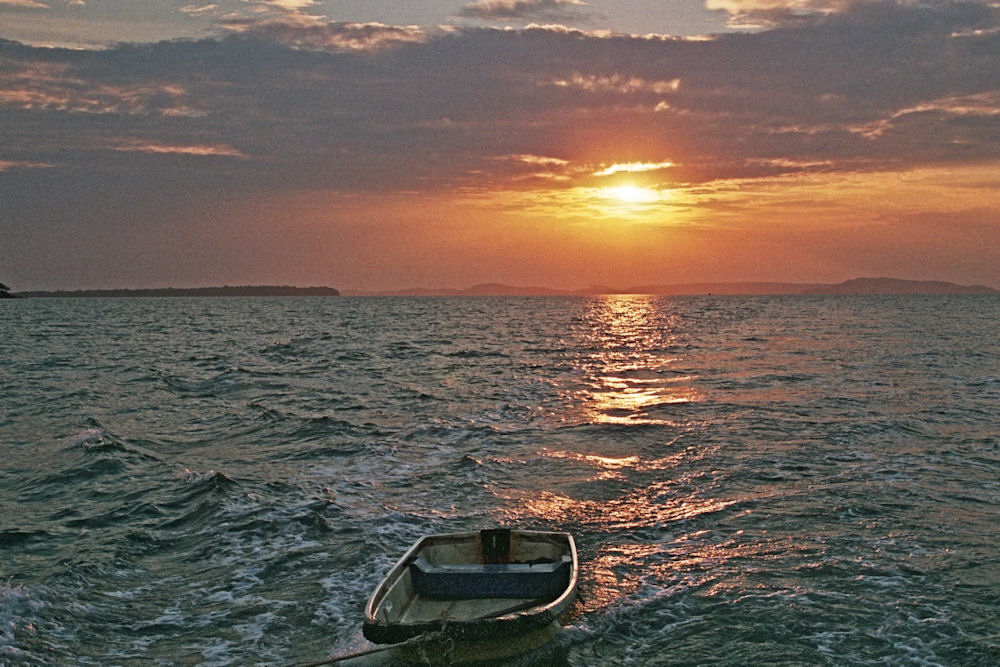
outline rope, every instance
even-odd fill
[[[350,659],[374,654],[410,645],[428,642],[435,641],[443,637],[443,631],[436,631],[417,635],[402,642],[387,645],[336,656],[329,656],[320,661],[301,665],[301,667],[318,667],[332,664]]]

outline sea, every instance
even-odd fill
[[[361,635],[363,604],[384,573],[421,535],[502,526],[571,532],[581,554],[579,597],[552,645],[515,663],[551,665],[995,665],[1000,663],[1000,302],[997,296],[613,296],[599,297],[83,298],[0,300],[0,665],[299,665],[373,648]],[[391,654],[373,654],[366,664],[393,665]]]

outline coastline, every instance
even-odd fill
[[[640,294],[670,296],[835,295],[981,295],[1000,294],[1000,290],[982,285],[963,285],[942,281],[923,281],[886,278],[858,278],[834,284],[770,282],[708,282],[634,286],[623,289],[601,285],[575,290],[566,290],[535,286],[515,286],[498,283],[479,284],[465,289],[447,288],[415,288],[396,290],[340,290],[330,287],[301,287],[268,285],[183,288],[45,290],[18,292],[0,292],[0,298],[81,298],[100,297],[109,298],[190,297],[384,297],[439,296],[459,297],[482,296],[591,296]]]
[[[128,297],[243,297],[278,296],[282,297],[305,296],[335,297],[341,295],[339,290],[329,287],[255,286],[225,286],[221,287],[129,289],[110,289],[63,291],[31,291],[14,294],[15,297],[48,298]]]

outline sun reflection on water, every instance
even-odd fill
[[[607,547],[587,565],[590,578],[590,585],[582,602],[583,610],[587,612],[596,611],[611,606],[625,597],[633,595],[641,584],[640,579],[628,573],[635,568],[634,564],[639,563],[649,576],[665,575],[667,573],[646,570],[646,565],[664,550],[661,544],[621,544]]]
[[[611,500],[590,500],[573,498],[566,494],[547,491],[497,491],[497,495],[506,500],[515,501],[516,509],[509,511],[513,518],[520,521],[543,519],[557,523],[578,525],[586,529],[601,532],[629,531],[647,528],[661,528],[678,521],[695,518],[703,514],[716,512],[738,503],[740,499],[726,499],[684,496],[668,492],[673,482],[661,482]]]
[[[583,333],[589,339],[590,351],[580,368],[586,388],[577,392],[576,399],[583,404],[583,418],[591,423],[626,424],[671,424],[670,406],[699,400],[700,394],[692,384],[696,377],[675,367],[679,359],[675,351],[680,342],[673,330],[676,322],[653,297],[645,295],[615,295],[594,301],[584,320],[590,329]]]
[[[664,586],[678,574],[669,550],[676,547],[671,531],[684,522],[740,504],[740,498],[718,497],[710,474],[694,463],[713,452],[713,446],[687,444],[694,428],[684,405],[702,400],[697,377],[685,360],[689,343],[669,302],[650,296],[618,295],[593,300],[579,319],[575,333],[579,352],[571,364],[574,375],[564,393],[570,412],[565,419],[591,434],[569,444],[539,446],[533,453],[538,466],[526,484],[498,484],[490,489],[502,501],[501,520],[513,524],[546,524],[566,527],[582,535],[604,535],[598,553],[584,553],[583,612],[600,610],[634,594],[645,585]],[[546,482],[543,489],[536,486],[540,475]],[[631,435],[627,427],[644,427]],[[607,535],[620,535],[620,540],[608,540]],[[691,553],[683,558],[701,558]]]
[[[636,468],[640,463],[640,458],[636,455],[621,457],[602,456],[595,454],[587,454],[542,448],[537,454],[546,457],[556,459],[565,459],[591,465],[598,470],[597,474],[590,479],[617,479],[623,477],[618,471],[624,468]]]
[[[582,566],[585,572],[582,584],[585,590],[581,604],[582,612],[599,611],[635,594],[641,586],[664,587],[672,580],[693,578],[699,581],[714,577],[710,570],[741,555],[740,547],[731,540],[721,544],[705,544],[711,540],[709,536],[672,535],[671,526],[739,504],[741,500],[690,496],[676,491],[674,481],[664,481],[609,500],[586,500],[551,491],[511,491],[497,494],[509,501],[508,516],[503,519],[513,522],[532,523],[542,520],[551,524],[573,527],[581,535],[596,534],[621,534],[624,539],[618,543],[605,543],[596,554],[584,554]],[[637,541],[643,535],[651,536],[647,541]]]
[[[565,490],[554,480],[551,489],[494,488],[493,493],[505,502],[501,520],[512,523],[531,524],[541,521],[555,525],[572,526],[582,534],[667,535],[671,526],[739,504],[743,499],[712,497],[709,480],[702,479],[701,473],[681,473],[678,469],[681,464],[694,462],[708,453],[686,449],[656,459],[637,455],[611,456],[546,448],[542,447],[536,454],[545,459],[565,462],[566,468],[560,473],[571,482]],[[588,576],[602,591],[599,597],[588,602],[587,607],[594,608],[607,595],[609,600],[628,593],[637,583],[621,572],[641,570],[644,577],[658,577],[656,570],[631,567],[630,562],[642,554],[655,553],[663,547],[659,544],[637,546],[625,544],[607,547],[586,565]],[[607,498],[579,497],[580,482],[591,483],[607,480],[634,481],[639,476],[653,480],[625,489],[619,494]]]

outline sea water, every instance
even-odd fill
[[[822,297],[691,297],[613,296],[592,298],[446,298],[28,299],[0,303],[0,665],[289,665],[371,647],[360,634],[363,602],[390,565],[420,535],[498,525],[572,532],[581,557],[580,598],[547,663],[578,665],[662,664],[995,665],[1000,661],[1000,298],[990,296]]]

